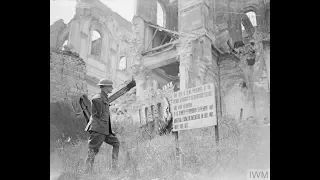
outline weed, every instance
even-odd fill
[[[246,123],[240,124],[232,117],[226,116],[219,121],[220,145],[215,144],[214,128],[210,127],[185,131],[179,133],[179,145],[182,151],[183,156],[183,168],[178,171],[177,166],[175,152],[175,142],[173,136],[170,134],[163,136],[156,136],[151,140],[142,136],[138,125],[131,122],[121,121],[113,123],[114,128],[120,141],[119,167],[120,173],[116,175],[110,174],[111,158],[112,147],[106,144],[102,146],[96,158],[94,166],[96,174],[92,175],[87,175],[82,172],[84,161],[87,154],[87,140],[83,139],[73,142],[55,142],[52,146],[57,156],[61,161],[63,171],[83,179],[139,179],[144,180],[157,179],[189,179],[181,174],[181,171],[186,173],[200,174],[211,177],[220,177],[229,173],[245,175],[248,168],[256,168],[269,163],[269,160],[261,157],[262,148],[262,144],[268,144],[264,139],[264,135],[261,135],[261,130],[251,123]]]

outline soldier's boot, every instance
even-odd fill
[[[92,173],[93,171],[94,160],[95,158],[96,152],[95,154],[94,150],[89,150],[88,155],[85,162],[85,173]]]
[[[118,161],[119,147],[119,143],[115,143],[114,145],[113,143],[112,158],[111,171],[116,174],[120,173],[119,172],[118,165]]]

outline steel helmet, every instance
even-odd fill
[[[113,84],[113,82],[111,80],[104,78],[102,79],[101,79],[97,85],[102,86],[100,85],[105,86],[112,86]]]

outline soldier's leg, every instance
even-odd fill
[[[93,167],[95,156],[98,153],[101,146],[105,138],[105,135],[98,133],[99,132],[90,131],[90,134],[88,142],[88,154],[86,160],[86,171],[88,172],[93,170]]]
[[[111,135],[106,136],[105,140],[104,142],[108,144],[113,146],[112,155],[112,167],[113,169],[117,168],[118,156],[119,152],[120,142],[116,136],[109,134]]]

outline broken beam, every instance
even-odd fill
[[[168,36],[167,33],[162,41],[161,40],[160,46],[161,46],[167,37]]]
[[[180,36],[197,36],[202,35],[195,32],[189,31],[191,32],[185,33],[187,32],[183,32],[177,33],[179,32],[169,30],[164,28],[163,27],[154,25],[149,22],[146,22],[147,25],[154,28],[159,28],[161,30],[174,34]]]
[[[159,28],[159,29],[173,34],[180,35],[181,35],[181,34],[175,31],[173,31],[163,28],[162,27],[153,25],[149,23],[146,23],[151,27],[155,28]]]
[[[171,45],[173,45],[179,40],[175,41],[174,41],[170,43],[167,43],[163,45],[159,46],[147,51],[142,52],[141,54],[144,55],[152,51],[158,50]]]
[[[153,35],[153,36],[147,48],[147,51],[149,49],[150,45],[151,45],[154,38],[159,28],[157,28]]]

